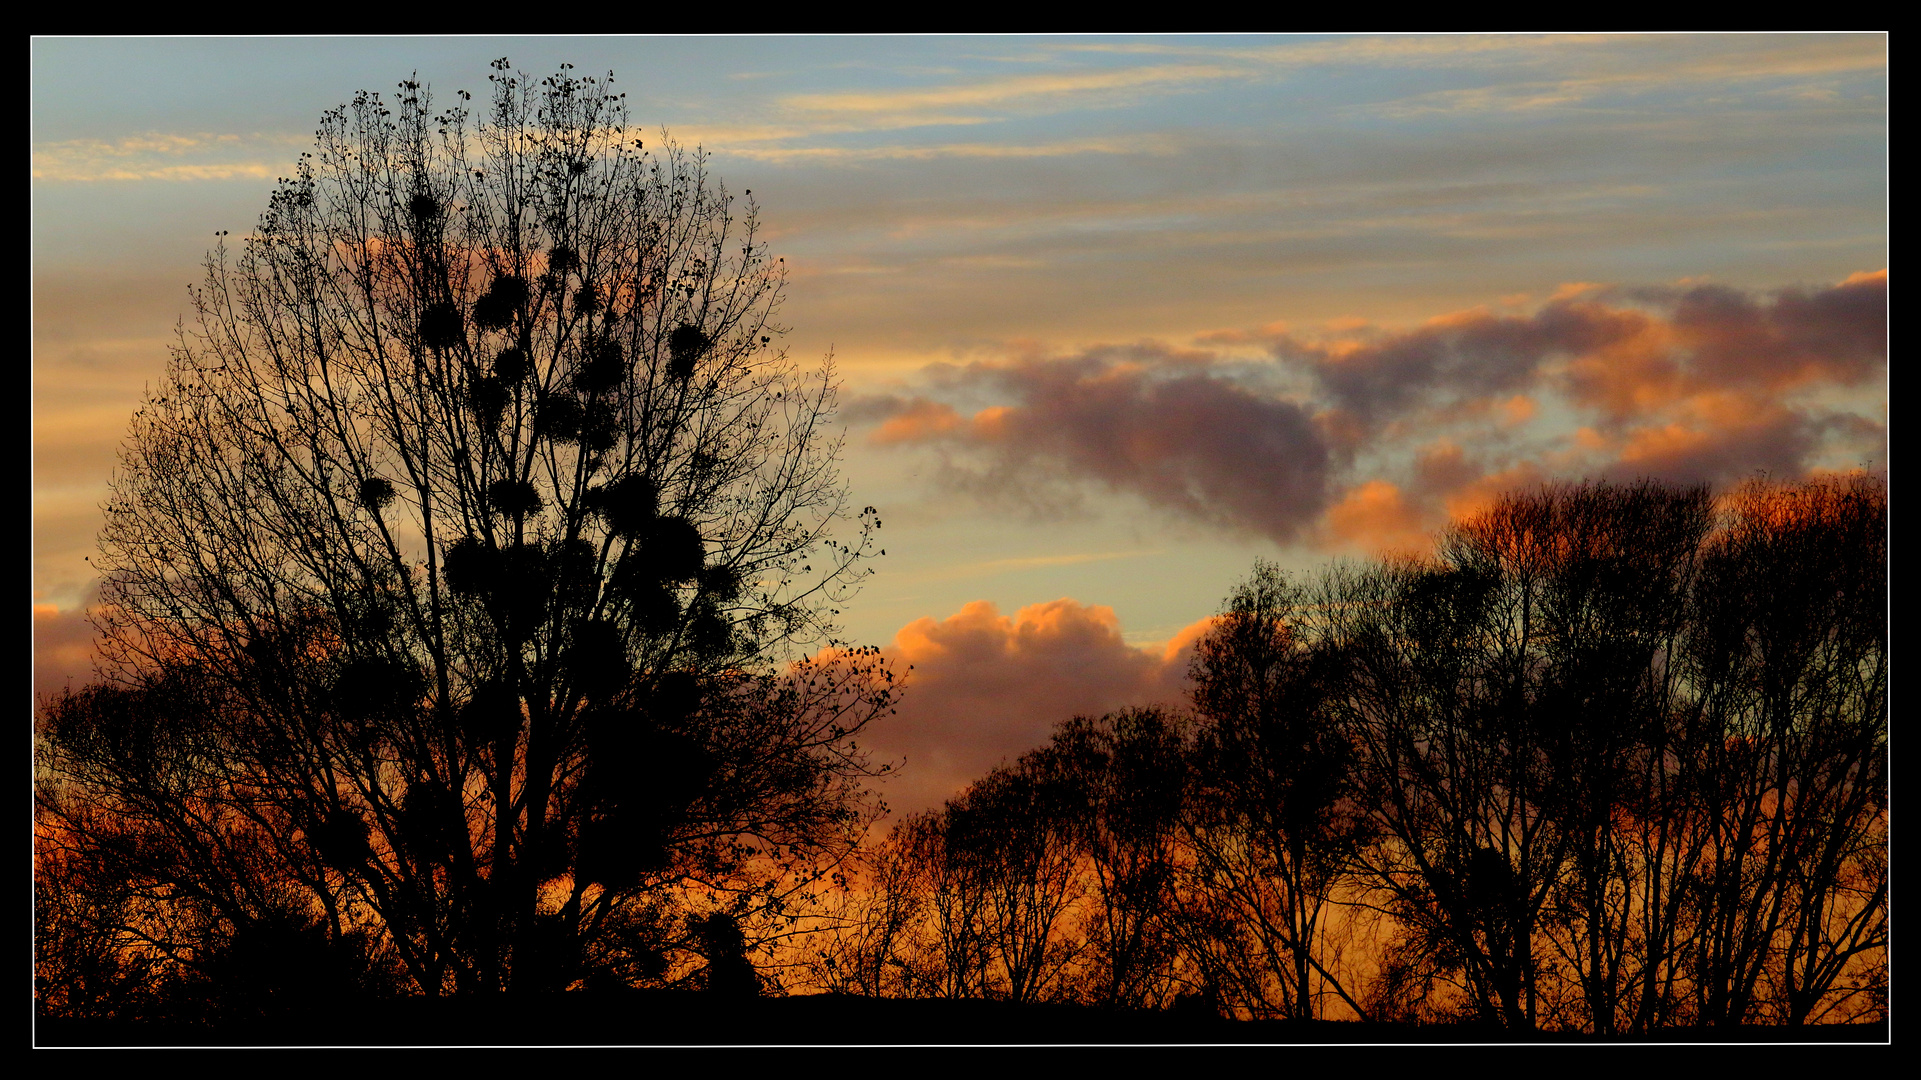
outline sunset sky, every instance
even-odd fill
[[[753,190],[773,248],[790,266],[787,348],[802,360],[834,354],[841,377],[853,504],[880,507],[887,557],[845,617],[846,637],[914,666],[904,707],[867,741],[908,768],[887,792],[905,810],[931,804],[1074,714],[1179,697],[1187,643],[1257,558],[1309,572],[1333,559],[1420,548],[1433,531],[1504,489],[1555,479],[1656,477],[1721,483],[1886,465],[1887,37],[1868,34],[1596,37],[1014,37],[38,39],[31,44],[35,689],[87,678],[92,551],[117,447],[145,387],[154,383],[214,232],[248,230],[330,106],[417,74],[439,98],[486,93],[489,61],[504,55],[530,74],[614,72],[639,124],[706,151],[730,190]]]

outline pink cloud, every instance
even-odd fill
[[[1076,715],[1096,715],[1127,706],[1159,702],[1174,704],[1184,700],[1186,672],[1193,645],[1212,620],[1195,623],[1158,648],[1138,648],[1125,643],[1113,609],[1063,598],[1003,616],[989,601],[974,601],[946,619],[923,618],[901,629],[883,653],[900,672],[912,665],[897,714],[873,723],[861,739],[877,761],[905,762],[905,767],[883,786],[884,796],[897,814],[936,806],[997,765],[1044,742],[1057,724]]]

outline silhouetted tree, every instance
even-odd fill
[[[500,61],[484,116],[434,106],[424,85],[406,81],[392,100],[368,92],[323,117],[317,142],[236,253],[218,245],[165,378],[137,414],[114,478],[101,544],[103,651],[128,684],[184,669],[206,683],[203,708],[169,715],[180,758],[140,780],[141,761],[91,723],[83,697],[54,704],[47,763],[57,780],[45,810],[73,850],[106,850],[126,820],[175,864],[148,866],[142,889],[220,892],[256,878],[216,868],[236,821],[292,910],[341,932],[348,910],[368,912],[417,987],[428,994],[658,978],[666,947],[697,944],[671,909],[684,882],[741,918],[775,916],[792,890],[851,847],[864,825],[863,762],[850,739],[888,701],[889,683],[873,652],[837,650],[789,672],[793,648],[827,643],[879,522],[867,510],[856,543],[830,538],[849,510],[837,467],[832,366],[802,372],[774,346],[785,271],[695,152],[644,152],[611,82],[562,73],[536,83]]]
[[[930,901],[923,893],[922,869],[904,841],[908,834],[897,828],[881,843],[858,853],[837,873],[816,914],[821,923],[813,930],[806,949],[811,953],[806,978],[819,990],[873,997],[908,997],[920,992],[910,960],[920,943],[916,939]]]
[[[1349,653],[1341,708],[1365,759],[1366,806],[1388,839],[1370,849],[1368,876],[1388,896],[1414,950],[1439,961],[1434,970],[1458,973],[1479,1016],[1512,1027],[1533,1027],[1539,1016],[1541,962],[1535,953],[1545,905],[1567,892],[1562,871],[1571,856],[1589,866],[1586,886],[1575,890],[1591,931],[1579,958],[1587,988],[1602,1000],[1617,978],[1600,956],[1609,887],[1596,878],[1608,863],[1606,824],[1615,804],[1614,773],[1626,756],[1651,658],[1662,643],[1659,623],[1635,619],[1673,609],[1675,561],[1690,556],[1703,522],[1704,492],[1669,492],[1644,485],[1638,493],[1593,486],[1510,496],[1444,536],[1433,564],[1404,563],[1335,578],[1321,605]]]
[[[1195,934],[1190,938],[1229,1002],[1258,1017],[1317,1018],[1321,996],[1332,993],[1361,1009],[1337,976],[1321,962],[1318,939],[1331,894],[1364,830],[1351,800],[1354,749],[1327,705],[1339,659],[1297,626],[1309,614],[1304,591],[1272,564],[1258,563],[1251,577],[1236,589],[1212,629],[1197,644],[1190,674],[1197,727],[1192,787],[1184,816],[1185,838],[1194,859],[1181,899]]]
[[[896,825],[888,840],[889,857],[906,865],[907,870],[899,876],[921,917],[901,948],[900,958],[909,996],[955,999],[985,997],[990,950],[986,911],[988,893],[980,884],[981,871],[973,859],[974,850],[954,838],[951,815],[944,810],[921,812]]]
[[[691,925],[706,961],[705,992],[717,997],[730,998],[756,997],[760,992],[760,981],[747,955],[748,947],[746,938],[737,920],[724,912],[717,912],[693,919]]]
[[[1885,510],[1879,482],[1864,478],[1748,487],[1717,515],[1706,490],[1653,484],[1564,486],[1508,496],[1444,536],[1435,559],[1331,573],[1315,607],[1342,661],[1333,711],[1360,751],[1361,805],[1382,832],[1357,867],[1400,924],[1383,976],[1402,1000],[1432,1000],[1435,984],[1455,983],[1472,1014],[1516,1028],[1551,1021],[1599,1032],[1746,1021],[1770,981],[1774,1012],[1791,1023],[1876,986],[1870,957],[1885,947]]]
[[[1044,1001],[1066,996],[1067,970],[1080,949],[1062,933],[1067,913],[1080,896],[1078,853],[1073,840],[1074,790],[1050,747],[1041,747],[991,772],[946,806],[947,855],[962,862],[965,886],[981,894],[980,915],[990,974],[989,993],[1014,1002]]]
[[[1097,718],[1078,717],[1058,727],[1045,751],[1065,784],[1072,839],[1092,878],[1093,888],[1085,918],[1089,999],[1110,1008],[1163,1008],[1171,1003],[1178,949],[1171,918],[1189,751],[1181,719],[1159,707],[1129,709]]]
[[[1755,482],[1733,496],[1727,522],[1706,548],[1687,655],[1706,738],[1696,777],[1707,836],[1688,884],[1696,906],[1693,933],[1683,948],[1696,1024],[1738,1024],[1753,1017],[1764,992],[1773,1018],[1798,1025],[1873,986],[1842,982],[1855,957],[1886,949],[1887,562],[1885,489],[1861,475],[1782,487]]]
[[[1667,719],[1683,700],[1682,674],[1675,662],[1687,622],[1699,550],[1713,523],[1711,499],[1705,487],[1679,488],[1643,481],[1630,485],[1589,485],[1514,500],[1535,503],[1547,538],[1541,564],[1532,714],[1548,782],[1541,789],[1539,814],[1557,838],[1559,862],[1540,926],[1548,944],[1569,967],[1578,988],[1580,1022],[1596,1033],[1611,1033],[1649,951],[1635,933],[1635,893],[1660,887],[1634,859],[1633,823],[1647,823],[1649,770],[1665,768],[1660,751]]]
[[[47,775],[40,786],[36,835],[36,948],[40,1004],[50,1015],[102,1019],[158,1019],[188,1022],[253,1018],[272,1012],[323,1006],[344,997],[391,992],[401,977],[395,957],[355,904],[315,905],[311,885],[324,870],[310,849],[274,826],[285,823],[257,794],[221,790],[215,771],[205,768],[207,743],[197,718],[217,706],[217,688],[193,669],[175,667],[130,686],[99,685],[60,695],[46,712]],[[84,788],[56,781],[78,768],[89,777]]]

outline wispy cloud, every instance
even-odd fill
[[[896,145],[857,147],[837,146],[781,147],[715,144],[718,152],[734,157],[777,163],[802,162],[841,163],[889,160],[923,161],[952,158],[995,159],[1051,158],[1088,154],[1170,156],[1183,152],[1184,142],[1170,135],[1154,135],[1119,138],[1094,137],[1035,144],[1008,144],[983,141],[929,145]]]
[[[47,143],[34,147],[31,154],[31,179],[50,182],[138,181],[142,180],[191,181],[246,179],[271,179],[288,171],[300,147],[310,144],[310,136],[216,134],[149,133],[115,140],[84,139]]]
[[[1234,44],[1193,44],[1165,41],[1069,43],[1058,46],[1061,52],[1177,56],[1221,62],[1229,60],[1295,66],[1346,64],[1452,65],[1484,62],[1492,54],[1532,55],[1554,43],[1600,44],[1625,39],[1610,35],[1559,37],[1536,35],[1403,35],[1340,37],[1303,40],[1297,37],[1281,37],[1268,44],[1249,43],[1244,39]]]
[[[1005,144],[981,140],[925,146],[827,146],[817,140],[917,128],[991,125],[1003,121],[1079,110],[1120,108],[1165,95],[1192,92],[1216,83],[1257,77],[1261,71],[1242,62],[1205,64],[1148,64],[1042,74],[1022,73],[949,81],[932,85],[793,94],[769,102],[764,120],[682,126],[675,135],[715,151],[755,160],[843,162],[953,158],[1025,158],[1086,154],[1175,153],[1179,144],[1170,136],[1068,139],[1041,143]]]
[[[951,566],[916,576],[922,580],[941,580],[993,575],[1009,572],[1065,566],[1160,555],[1160,550],[1080,553],[996,559]]]
[[[1887,59],[1886,39],[1873,35],[1742,38],[1691,36],[1609,39],[1601,49],[1578,39],[1552,39],[1538,44],[1544,61],[1551,52],[1561,77],[1488,80],[1484,85],[1437,90],[1352,108],[1388,116],[1411,117],[1432,114],[1522,113],[1589,105],[1602,98],[1674,92],[1699,92],[1732,89],[1794,96],[1811,103],[1835,104],[1840,97],[1822,81],[1885,70]],[[1756,84],[1787,83],[1763,89]]]
[[[783,112],[814,118],[815,122],[842,130],[873,130],[934,125],[979,123],[1012,115],[1026,115],[1130,104],[1146,94],[1172,93],[1215,81],[1248,77],[1250,72],[1243,66],[1209,64],[1171,64],[1050,74],[1021,74],[930,87],[790,95],[778,103]]]

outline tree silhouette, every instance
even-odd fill
[[[1886,948],[1886,800],[1887,690],[1885,490],[1864,476],[1782,488],[1756,483],[1735,494],[1727,524],[1704,550],[1695,628],[1687,654],[1706,740],[1695,786],[1705,819],[1700,855],[1687,883],[1696,905],[1694,929],[1679,958],[1693,977],[1693,1017],[1702,1024],[1736,1024],[1750,1018],[1765,995],[1776,1019],[1799,1025],[1870,986],[1841,983],[1853,957]]]
[[[853,735],[889,701],[889,678],[872,651],[836,650],[787,670],[796,648],[828,643],[879,523],[868,509],[852,544],[832,538],[850,512],[837,470],[833,368],[802,371],[775,346],[785,270],[760,241],[754,203],[739,211],[696,151],[642,149],[611,79],[520,76],[500,60],[485,115],[435,107],[425,86],[408,80],[392,100],[367,92],[322,117],[316,148],[276,190],[253,235],[215,248],[165,378],[136,415],[113,482],[102,539],[102,650],[125,689],[65,697],[50,705],[42,817],[76,856],[111,853],[154,896],[206,899],[213,928],[236,943],[274,910],[332,943],[373,932],[425,994],[647,981],[669,969],[665,950],[716,948],[670,913],[692,882],[733,920],[779,915],[789,894],[854,845],[867,815]],[[155,948],[199,966],[208,952],[155,936]],[[134,694],[139,719],[110,719],[115,694]],[[192,701],[156,690],[184,678]]]
[[[1333,567],[1308,586],[1259,563],[1195,647],[1191,718],[1152,708],[1062,722],[1046,744],[991,772],[940,811],[908,819],[876,854],[871,890],[838,930],[843,967],[822,985],[909,996],[1069,999],[1093,1005],[1273,1019],[1352,1015],[1367,1021],[1457,1022],[1635,1037],[1675,1027],[1791,1026],[1885,1016],[1888,942],[1886,504],[1882,480],[1856,475],[1747,485],[1729,495],[1659,482],[1561,484],[1509,494],[1442,534],[1432,557]]]
[[[969,846],[954,841],[951,815],[943,811],[924,811],[896,825],[889,838],[887,858],[906,867],[890,876],[900,881],[910,899],[903,906],[919,914],[918,926],[900,946],[904,979],[909,996],[954,999],[986,997],[990,953],[986,909],[989,900]],[[892,914],[886,907],[876,914]]]
[[[1073,829],[1075,802],[1071,782],[1046,746],[992,771],[946,805],[946,854],[962,865],[964,886],[981,895],[979,909],[992,995],[1016,1002],[1044,1001],[1062,996],[1067,968],[1076,951],[1060,933],[1066,914],[1078,898],[1081,884]]]
[[[1148,706],[1095,718],[1078,717],[1058,727],[1045,751],[1067,786],[1071,835],[1092,879],[1091,911],[1081,920],[1087,928],[1087,998],[1109,1008],[1164,1007],[1170,1003],[1178,945],[1172,913],[1180,854],[1180,822],[1187,789],[1189,749],[1183,719],[1162,708]]]
[[[1338,659],[1305,634],[1306,594],[1274,565],[1260,562],[1249,579],[1237,587],[1211,631],[1197,643],[1190,674],[1194,707],[1199,719],[1194,756],[1195,781],[1184,814],[1185,836],[1194,858],[1182,891],[1188,922],[1201,932],[1192,941],[1217,986],[1256,1017],[1317,1018],[1319,999],[1328,992],[1362,1008],[1321,961],[1317,945],[1331,893],[1364,829],[1351,801],[1354,749],[1327,707]]]
[[[1876,989],[1873,971],[1853,962],[1885,947],[1886,652],[1879,602],[1885,595],[1885,501],[1878,481],[1862,478],[1747,487],[1718,512],[1705,488],[1591,484],[1512,494],[1444,536],[1436,559],[1330,573],[1316,605],[1323,636],[1343,657],[1333,711],[1360,751],[1361,806],[1381,830],[1357,870],[1400,925],[1376,999],[1430,1000],[1437,985],[1454,984],[1468,1013],[1508,1027],[1577,1026],[1596,1033],[1750,1021],[1764,995],[1775,1018],[1795,1024]]]

